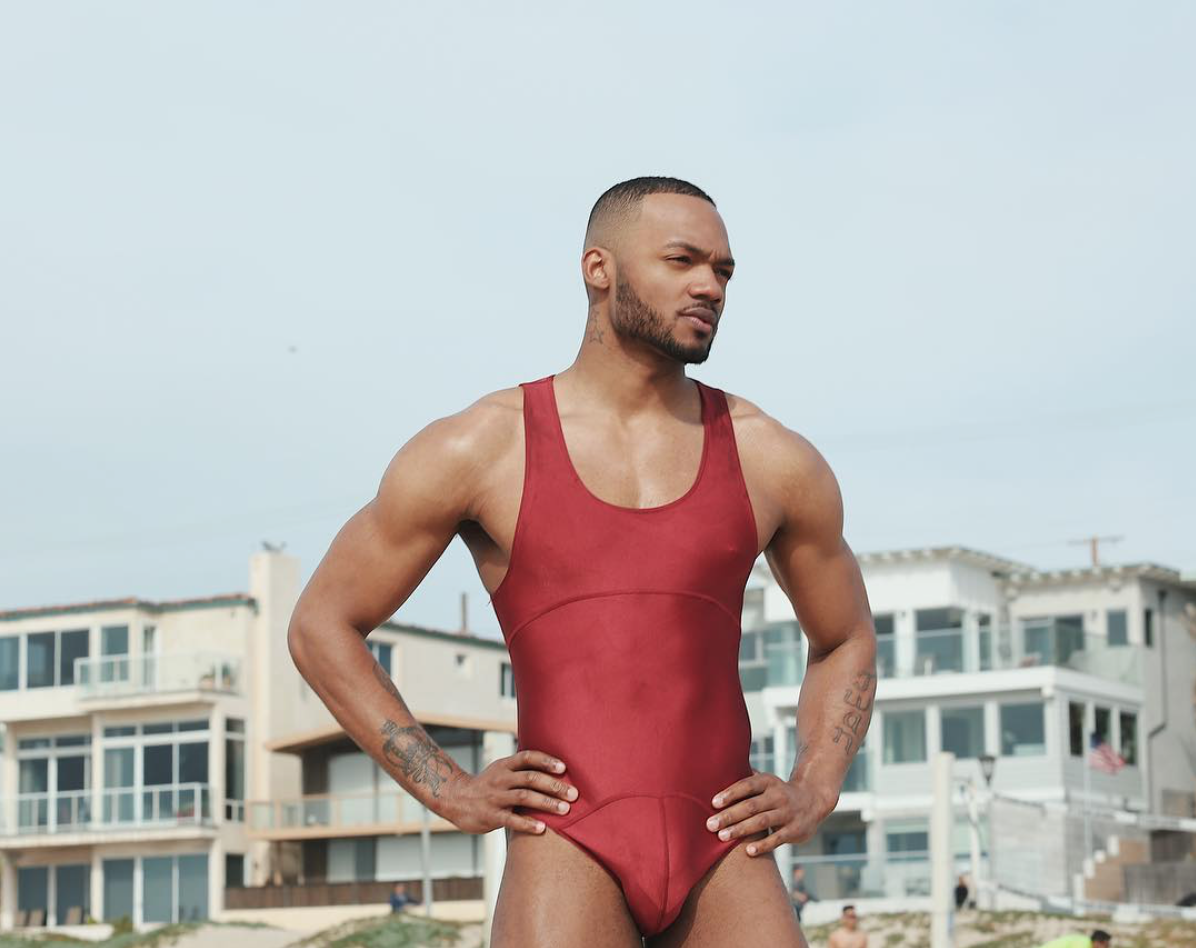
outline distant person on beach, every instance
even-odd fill
[[[845,905],[842,910],[840,925],[836,930],[832,932],[828,940],[828,948],[867,948],[868,939],[866,934],[858,929],[858,915],[853,905]]]
[[[954,891],[955,902],[955,906],[957,910],[964,908],[969,894],[969,890],[965,876],[960,875]]]
[[[800,865],[796,865],[793,870],[793,883],[791,891],[791,899],[797,919],[800,923],[803,909],[808,902],[817,899],[809,890],[805,882],[804,867]]]
[[[402,882],[396,882],[390,896],[390,904],[392,913],[399,912],[409,905],[418,904],[418,900],[414,899],[408,892],[406,883]]]
[[[1111,948],[1111,937],[1107,932],[1097,929],[1091,936],[1077,935],[1070,935],[1059,938],[1044,944],[1039,948]]]

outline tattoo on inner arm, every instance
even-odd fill
[[[875,691],[876,677],[869,669],[857,672],[844,694],[844,703],[846,707],[838,724],[834,727],[833,742],[844,746],[845,753],[849,758],[855,752],[866,731],[871,715],[871,710]]]
[[[459,768],[431,739],[421,725],[403,727],[387,717],[380,730],[385,739],[382,746],[382,751],[388,761],[394,764],[402,774],[414,783],[427,785],[433,798],[438,798],[440,789]],[[392,679],[375,660],[374,665],[374,676],[390,695],[396,699],[407,714],[411,714]]]

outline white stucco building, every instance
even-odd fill
[[[385,903],[389,879],[418,879],[422,809],[349,740],[295,668],[286,643],[288,624],[300,590],[299,562],[278,552],[260,552],[251,557],[248,593],[166,602],[127,599],[0,611],[0,928],[130,918],[135,925],[204,918],[263,917],[287,904]],[[476,772],[486,745],[498,752],[513,743],[515,707],[504,645],[491,639],[385,623],[365,643],[391,674],[414,713],[465,768]],[[482,907],[483,841],[435,819],[432,876],[437,897]],[[346,882],[374,882],[370,890],[343,891]]]
[[[998,795],[1082,812],[1085,799],[1093,809],[1194,815],[1196,736],[1192,704],[1196,657],[1196,583],[1184,581],[1176,571],[1150,564],[1048,571],[960,547],[860,554],[859,558],[878,635],[879,679],[872,724],[834,813],[809,843],[779,849],[782,868],[801,863],[811,889],[824,900],[900,900],[927,895],[931,760],[940,749],[955,752],[958,781],[973,779],[983,788],[978,758],[995,757],[992,791]],[[747,599],[740,667],[754,728],[757,766],[787,777],[793,764],[794,719],[807,652],[791,607],[765,566],[759,566]],[[1070,861],[1034,869],[1020,862],[1015,878],[1030,891],[1066,890],[1084,855],[1078,851]],[[1115,775],[1085,770],[1086,735],[1094,732],[1120,753],[1128,764]],[[962,807],[958,815],[956,848],[962,872],[969,867],[970,828]],[[1067,852],[1066,839],[1038,839],[1039,846]],[[986,824],[982,829],[982,848],[990,850]],[[1001,845],[992,847],[998,876]],[[1025,825],[1047,825],[1026,816]]]

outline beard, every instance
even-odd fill
[[[616,290],[611,315],[611,326],[619,336],[643,342],[670,359],[687,364],[701,364],[709,357],[715,331],[712,327],[709,339],[704,342],[685,344],[675,339],[663,315],[644,301],[628,282],[616,275]]]

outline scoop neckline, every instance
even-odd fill
[[[698,471],[690,487],[680,496],[663,504],[649,507],[630,507],[608,501],[598,496],[584,483],[572,461],[564,435],[555,390],[555,372],[546,378],[556,437],[567,468],[573,480],[583,492],[594,501],[608,508],[633,514],[658,512],[672,508],[683,502],[696,492],[704,477],[712,438],[710,419],[709,398],[704,386],[698,379],[693,380],[699,391],[701,419],[703,428],[703,442]]]

